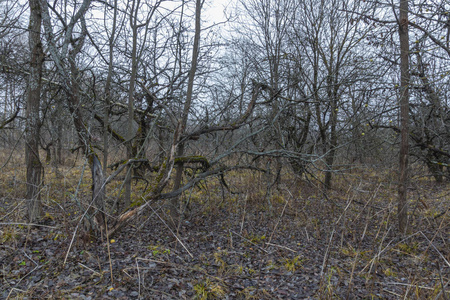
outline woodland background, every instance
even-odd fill
[[[11,299],[194,299],[358,299],[448,299],[450,295],[449,206],[450,122],[450,3],[445,0],[402,1],[284,0],[243,0],[226,3],[223,17],[207,13],[221,4],[206,0],[106,0],[22,1],[0,0],[0,166],[1,170],[0,209],[0,298]]]

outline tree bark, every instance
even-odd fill
[[[139,1],[133,1],[132,6],[130,18],[130,23],[132,30],[132,42],[131,65],[131,73],[129,86],[128,93],[128,112],[127,131],[126,154],[128,159],[132,159],[134,157],[133,148],[134,133],[133,132],[134,110],[134,102],[135,84],[137,72],[137,48],[138,30],[137,17],[139,9]],[[126,176],[124,184],[125,188],[124,201],[124,208],[126,209],[130,206],[131,202],[131,190],[132,168],[131,163],[128,167]]]
[[[408,21],[408,0],[400,0],[399,38],[400,39],[401,65],[400,113],[401,123],[401,139],[399,163],[400,176],[398,190],[398,227],[400,234],[404,234],[407,232],[408,222],[408,207],[407,196],[408,174],[408,159],[409,145],[408,141],[409,131],[409,84],[410,80],[409,67],[409,44]]]
[[[338,115],[337,111],[338,109],[338,84],[335,79],[332,79],[332,73],[331,71],[327,78],[328,92],[328,97],[331,105],[330,126],[330,138],[328,147],[329,149],[325,159],[327,172],[325,174],[324,187],[326,191],[330,190],[332,186],[332,175],[334,163],[338,141],[337,131]],[[335,70],[336,74],[334,75],[337,77],[339,71]]]
[[[201,12],[203,1],[201,0],[197,0],[196,3],[195,26],[195,30],[194,41],[191,64],[191,68],[189,73],[188,82],[187,92],[181,119],[180,124],[180,137],[184,134],[186,127],[188,119],[189,111],[190,110],[192,101],[194,80],[197,67],[199,53],[199,49],[201,28]],[[179,163],[176,168],[176,172],[173,189],[174,191],[179,189],[181,185],[183,168],[183,164]],[[178,217],[178,197],[174,197],[171,202],[171,215],[175,224]],[[177,156],[179,157],[183,156],[185,148],[184,142],[182,142],[178,145]]]
[[[110,135],[108,131],[110,113],[111,107],[111,92],[110,94],[113,69],[114,50],[115,44],[114,46],[116,35],[116,29],[118,9],[117,4],[117,0],[114,0],[114,11],[112,27],[112,31],[110,36],[108,40],[109,46],[109,53],[108,72],[105,85],[104,97],[105,103],[105,108],[104,123],[103,125],[104,129],[103,162],[103,172],[105,175],[107,171],[109,148],[109,137]]]
[[[92,166],[91,168],[92,172],[92,192],[93,190],[92,196],[93,200],[91,201],[93,206],[91,210],[90,216],[94,216],[97,223],[97,225],[91,227],[103,229],[106,229],[105,208],[105,182],[102,170],[101,164],[97,156],[93,153]]]
[[[41,84],[42,68],[44,57],[40,36],[41,32],[41,22],[42,18],[39,0],[29,0],[30,9],[29,40],[29,46],[31,51],[29,83],[28,90],[26,112],[26,145],[25,152],[27,171],[27,191],[26,198],[28,201],[28,217],[30,222],[36,222],[42,216],[42,207],[40,197],[40,192],[42,181],[43,166],[40,160],[39,151],[40,123],[40,118],[39,114],[40,104]]]

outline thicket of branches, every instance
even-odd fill
[[[0,86],[1,102],[0,131],[2,151],[27,151],[28,180],[29,218],[34,223],[42,214],[39,204],[43,160],[49,162],[56,168],[69,156],[84,155],[92,169],[94,190],[91,201],[82,205],[87,227],[95,232],[114,233],[154,201],[172,199],[167,207],[175,224],[183,208],[178,196],[197,183],[210,177],[218,177],[225,188],[227,171],[247,169],[267,175],[267,196],[285,170],[303,178],[321,181],[325,198],[335,175],[356,165],[384,166],[398,163],[401,123],[399,101],[401,97],[399,29],[399,7],[388,1],[243,0],[227,7],[228,20],[218,23],[205,13],[215,1],[195,0],[166,1],[162,0],[61,1],[31,0],[25,4],[19,1],[2,0],[0,27]],[[450,118],[449,114],[450,6],[445,0],[409,2],[409,126],[410,162],[424,164],[437,182],[442,182],[450,176]],[[121,176],[124,193],[114,199],[109,196],[108,184]],[[133,180],[147,183],[147,189],[133,193]]]

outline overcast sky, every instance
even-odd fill
[[[224,9],[226,9],[228,15],[230,14],[236,2],[236,0],[206,0],[204,6],[205,4],[205,8],[203,13],[204,15],[208,20],[208,21],[217,23],[225,20]]]

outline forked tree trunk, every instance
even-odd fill
[[[77,133],[79,148],[89,159],[93,174],[93,201],[89,205],[88,212],[88,216],[91,221],[97,218],[97,223],[103,223],[105,217],[97,211],[101,212],[104,206],[103,200],[104,196],[104,191],[103,176],[100,162],[93,152],[92,141],[91,134],[86,125],[81,108],[80,87],[80,81],[81,76],[79,68],[77,64],[77,56],[82,50],[87,34],[87,29],[84,15],[91,5],[91,0],[84,0],[65,29],[66,34],[62,42],[62,47],[57,47],[55,37],[53,33],[53,26],[46,0],[41,0],[43,21],[49,53],[56,67],[57,72],[61,79],[62,87],[66,93],[67,97],[67,106],[72,117],[73,123]],[[73,35],[74,27],[79,26],[81,31],[76,39]],[[90,231],[97,231],[99,227],[92,223],[87,229]],[[68,60],[68,67],[66,63]]]
[[[398,190],[398,222],[400,234],[404,234],[407,232],[408,222],[408,205],[407,200],[408,170],[408,159],[409,145],[408,141],[409,131],[409,93],[408,88],[410,80],[409,67],[409,45],[408,22],[408,0],[400,0],[399,38],[400,39],[401,61],[401,90],[400,101],[401,133],[401,139],[399,163],[400,174]]]
[[[41,29],[41,9],[39,0],[29,0],[30,9],[29,40],[29,46],[31,51],[29,83],[28,90],[26,112],[26,141],[25,152],[27,172],[27,193],[26,195],[29,221],[32,222],[38,221],[42,214],[42,207],[40,199],[40,193],[42,178],[43,167],[40,160],[39,151],[40,123],[39,111],[40,105],[41,83],[42,67],[44,56],[40,37]]]

